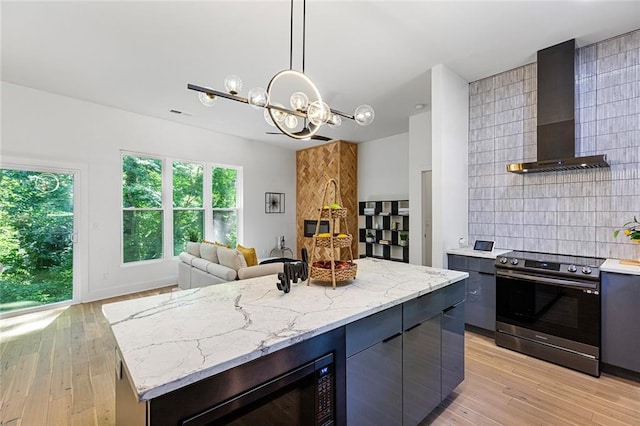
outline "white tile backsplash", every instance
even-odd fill
[[[611,169],[543,173],[522,176],[506,172],[506,164],[514,162],[536,160],[537,65],[533,63],[470,84],[469,179],[469,240],[487,239],[496,241],[496,247],[577,255],[617,258],[640,258],[640,244],[631,243],[623,237],[613,238],[613,231],[640,214],[640,30],[592,45],[579,48],[576,55],[576,130],[578,155],[607,154]]]

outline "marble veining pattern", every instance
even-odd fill
[[[330,285],[298,283],[293,285],[290,293],[286,294],[276,289],[276,276],[268,276],[103,305],[103,311],[110,324],[140,400],[148,400],[286,347],[466,278],[467,273],[372,259],[359,259],[357,280],[333,290]]]

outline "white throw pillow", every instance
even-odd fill
[[[224,247],[218,246],[218,251],[217,253],[220,264],[236,271],[243,267],[246,267],[246,261],[241,253],[235,249],[229,249]]]
[[[187,242],[186,251],[190,254],[197,257],[201,257],[200,250],[200,243],[196,242]]]
[[[218,255],[218,246],[210,243],[204,242],[200,244],[200,257],[211,262],[216,263],[220,263]]]

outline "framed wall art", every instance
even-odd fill
[[[267,192],[265,195],[265,213],[285,213],[285,194],[281,193]]]

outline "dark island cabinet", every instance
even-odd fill
[[[470,325],[494,332],[495,328],[496,296],[496,287],[494,259],[484,258],[479,258],[448,254],[448,269],[469,272],[469,277],[467,281],[465,311],[465,322]]]
[[[442,392],[443,398],[450,394],[464,379],[464,344],[465,316],[466,302],[460,302],[444,311],[442,318]]]
[[[430,293],[420,298],[406,303],[404,321],[403,384],[403,400],[404,404],[403,421],[404,425],[416,425],[441,403],[442,376],[441,313],[442,299],[438,293]]]
[[[347,325],[346,332],[347,361],[346,365],[347,403],[347,425],[402,425],[402,355],[403,351],[402,340],[402,305],[394,307]]]
[[[464,378],[464,310],[465,282],[461,281],[360,320],[346,326],[347,378],[347,425],[417,425],[439,405]]]
[[[640,374],[640,276],[602,272],[602,361],[606,364]]]

